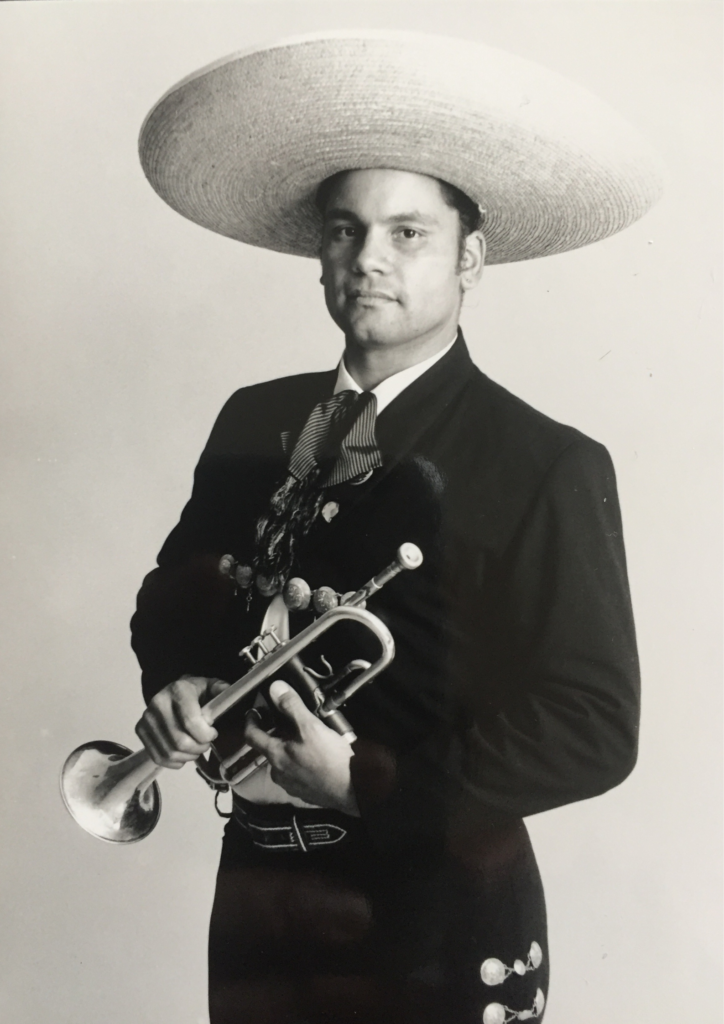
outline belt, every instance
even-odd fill
[[[268,850],[306,852],[316,849],[338,845],[349,839],[356,820],[331,810],[300,808],[285,804],[257,805],[245,800],[234,793],[232,815],[233,819],[248,835],[255,846]]]

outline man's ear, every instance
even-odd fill
[[[486,242],[482,231],[478,230],[471,233],[465,240],[460,266],[461,287],[465,291],[472,289],[478,284],[481,278],[485,262],[486,248]]]

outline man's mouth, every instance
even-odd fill
[[[395,302],[396,300],[394,296],[388,293],[377,290],[368,290],[356,289],[347,294],[349,299],[361,305],[373,305],[386,302]]]

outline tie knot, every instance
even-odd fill
[[[336,453],[342,440],[350,430],[353,424],[370,404],[374,402],[376,414],[376,397],[370,392],[359,393],[352,390],[344,390],[334,395],[329,401],[331,408],[330,420],[322,450],[322,457]]]
[[[325,402],[319,403],[321,407],[328,406],[329,410],[330,426],[335,426],[340,425],[346,421],[350,414],[368,393],[358,393],[354,390],[348,389],[337,393]]]
[[[377,448],[374,430],[376,415],[376,397],[370,392],[358,393],[352,390],[344,390],[317,404],[312,411],[296,443],[289,464],[289,472],[299,480],[304,479],[313,468],[318,468],[324,485],[341,482],[382,464]],[[362,457],[363,465],[359,462],[362,451],[366,453]]]

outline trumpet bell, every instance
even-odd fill
[[[76,822],[86,831],[97,838],[113,843],[127,844],[143,839],[153,830],[161,814],[161,796],[159,786],[151,778],[128,791],[128,785],[123,784],[124,778],[128,779],[128,756],[132,753],[126,746],[109,741],[94,741],[82,745],[72,752],[65,762],[60,777],[61,794],[67,809]]]

